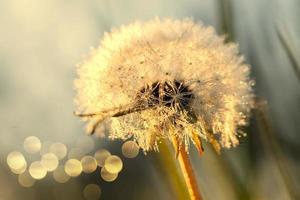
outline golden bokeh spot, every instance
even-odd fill
[[[27,164],[25,159],[22,153],[15,151],[14,152],[10,152],[7,157],[7,163],[9,167],[13,170],[18,171],[24,168],[25,167],[26,169]]]
[[[122,153],[125,157],[129,158],[133,158],[137,156],[139,152],[139,147],[135,141],[129,141],[125,142],[122,146]]]
[[[51,145],[50,148],[50,152],[55,154],[59,160],[63,159],[67,154],[67,148],[65,144],[61,143],[55,143]]]
[[[40,139],[34,136],[30,136],[28,137],[24,140],[24,144],[23,145],[26,152],[32,154],[39,152],[41,148],[41,143]]]
[[[54,171],[57,167],[59,163],[57,156],[53,153],[47,153],[42,156],[41,163],[46,170],[49,171]]]
[[[65,163],[65,167],[64,167],[66,174],[67,174],[72,177],[75,177],[80,175],[82,171],[82,166],[80,161],[75,159],[71,159],[69,160]]]
[[[70,177],[65,171],[64,166],[58,166],[54,172],[53,171],[53,176],[54,180],[58,182],[59,183],[66,183],[70,178]]]
[[[42,165],[40,161],[35,161],[32,163],[31,164],[29,168],[29,172],[32,177],[33,178],[38,180],[42,179],[46,176],[47,172],[47,169]]]
[[[33,179],[30,175],[28,171],[25,171],[25,172],[19,175],[18,177],[18,181],[21,186],[26,187],[32,187],[34,185],[35,181],[35,179]]]
[[[86,185],[83,191],[83,195],[86,200],[98,200],[100,198],[101,194],[101,189],[98,185],[94,184],[89,184],[87,185]]]
[[[81,160],[81,161],[83,172],[87,173],[91,173],[95,171],[97,168],[97,162],[94,157],[90,156],[84,156]]]
[[[123,165],[122,161],[119,157],[115,155],[112,155],[108,157],[105,161],[104,167],[109,173],[114,174],[119,173],[122,169]]]
[[[24,166],[22,168],[16,169],[10,168],[13,173],[16,174],[21,174],[25,172],[27,168],[27,163],[24,163]]]
[[[100,174],[103,180],[105,180],[107,182],[111,182],[117,179],[118,175],[118,173],[112,173],[108,172],[104,167],[102,168],[101,169]]]
[[[100,149],[96,151],[94,155],[95,158],[97,162],[98,166],[103,167],[105,162],[106,158],[110,156],[111,154],[108,150],[104,149]]]

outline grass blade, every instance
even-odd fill
[[[297,56],[297,51],[293,44],[293,42],[287,29],[281,26],[277,26],[276,31],[279,39],[290,61],[294,71],[300,82],[300,61]]]

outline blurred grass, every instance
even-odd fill
[[[262,144],[268,149],[271,156],[275,161],[278,167],[285,184],[286,188],[290,195],[291,199],[299,199],[300,197],[298,193],[296,185],[294,184],[288,169],[287,168],[281,148],[277,141],[275,137],[275,133],[269,118],[266,106],[267,104],[262,104],[262,101],[260,101],[255,109],[255,117],[258,122],[261,133]],[[226,36],[225,42],[235,42],[234,25],[234,15],[232,1],[230,0],[218,0],[219,22],[219,27],[220,33]],[[252,185],[248,185],[248,187],[240,181],[238,176],[235,172],[230,162],[225,158],[227,157],[223,157],[218,160],[223,167],[225,172],[230,178],[239,199],[252,199],[251,190],[253,192]],[[281,26],[282,27],[277,27],[277,34],[280,41],[286,52],[292,66],[299,80],[300,80],[300,61],[297,56],[297,50],[293,44],[289,32]],[[255,173],[253,169],[251,173]]]
[[[289,170],[287,166],[287,162],[276,137],[276,134],[271,122],[270,117],[268,110],[268,105],[266,101],[261,99],[257,99],[256,103],[255,116],[259,125],[261,139],[264,145],[264,146],[268,151],[270,155],[277,165],[278,168],[282,177],[287,190],[288,191],[291,198],[291,199],[295,199],[295,200],[300,198],[299,191],[298,191],[296,186],[291,177],[290,171]]]
[[[291,37],[291,35],[287,27],[286,27],[282,25],[276,27],[276,32],[279,39],[288,57],[292,67],[299,81],[300,81],[300,65],[299,52],[294,45],[294,43]]]
[[[219,21],[219,25],[220,33],[225,35],[226,37],[226,42],[234,41],[234,27],[232,7],[233,6],[231,0],[218,0],[218,5]]]

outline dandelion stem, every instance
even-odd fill
[[[178,143],[175,138],[173,141],[173,145],[176,151],[177,150],[179,150],[178,157],[178,159],[179,165],[185,181],[189,195],[191,200],[202,200],[202,197],[199,189],[198,186],[194,172],[188,155],[184,148],[180,148],[178,149]]]
[[[161,172],[161,176],[165,179],[163,180],[167,180],[169,184],[167,184],[171,189],[172,194],[174,194],[174,199],[187,199],[189,195],[188,191],[181,188],[185,188],[185,182],[182,177],[181,172],[182,171],[178,169],[177,164],[177,160],[174,156],[174,154],[173,149],[171,145],[165,141],[162,140],[162,141],[159,145],[160,152],[158,154],[154,153],[152,157],[154,159],[155,165]]]

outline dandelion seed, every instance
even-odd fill
[[[109,138],[126,140],[131,138],[145,151],[158,150],[158,142],[165,138],[176,141],[178,150],[183,147],[187,150],[191,141],[201,154],[203,152],[201,138],[211,143],[218,152],[222,147],[229,148],[238,145],[239,127],[247,125],[247,119],[253,104],[253,93],[252,88],[253,82],[249,77],[249,66],[244,63],[244,58],[238,55],[237,44],[224,44],[224,38],[216,35],[213,28],[204,26],[189,19],[179,20],[164,19],[166,20],[155,19],[144,23],[138,22],[116,29],[105,35],[99,48],[94,50],[89,58],[77,67],[79,78],[74,82],[77,93],[75,100],[78,110],[77,115],[87,120],[90,128],[90,133],[96,132],[99,125],[104,125],[109,131]]]

